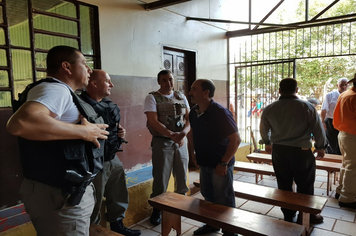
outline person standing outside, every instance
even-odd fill
[[[321,110],[321,114],[320,114],[324,128],[326,131],[326,136],[329,144],[327,148],[327,153],[332,154],[336,154],[341,155],[341,154],[338,142],[338,135],[339,131],[334,128],[333,123],[333,115],[337,100],[340,95],[341,94],[346,91],[346,90],[348,86],[348,79],[346,78],[340,78],[337,82],[337,89],[330,92],[326,95],[323,101]]]
[[[172,73],[168,70],[161,70],[157,76],[157,81],[160,86],[160,90],[152,92],[146,96],[144,107],[144,112],[147,117],[147,126],[152,136],[152,140],[151,144],[152,150],[153,182],[151,198],[166,192],[168,185],[170,176],[172,171],[175,180],[175,193],[185,194],[189,189],[187,185],[187,173],[189,158],[187,146],[187,140],[186,136],[190,129],[189,116],[189,104],[186,98],[181,92],[173,90],[174,79]],[[150,220],[151,224],[156,225],[160,224],[161,220],[161,214],[159,210],[154,208]]]
[[[101,160],[103,152],[103,139],[107,138],[106,124],[92,124],[82,117],[74,101],[73,92],[86,86],[92,70],[87,66],[85,58],[81,52],[74,48],[66,46],[57,46],[49,50],[47,57],[47,74],[54,82],[43,82],[30,89],[27,96],[27,100],[10,118],[7,124],[7,131],[13,135],[19,136],[20,155],[25,177],[20,189],[26,211],[30,216],[38,235],[64,236],[89,235],[90,218],[95,202],[93,187],[90,183],[90,166],[94,164],[99,168],[103,167]],[[79,189],[84,192],[79,202],[71,201],[72,196],[78,196],[72,189]],[[82,180],[85,174],[88,178],[77,186],[77,179]],[[86,108],[98,116],[88,103]],[[93,158],[100,158],[99,163],[93,163]],[[92,157],[90,151],[101,155]]]
[[[99,224],[101,219],[100,212],[103,196],[106,196],[106,209],[107,207],[106,219],[110,224],[111,230],[126,236],[132,236],[141,235],[141,231],[126,228],[123,223],[123,219],[129,203],[129,197],[123,164],[119,159],[116,154],[119,150],[125,136],[126,131],[120,124],[120,110],[118,106],[106,97],[111,94],[111,90],[114,86],[109,75],[104,70],[93,70],[86,88],[86,91],[82,92],[81,96],[83,100],[90,104],[99,115],[103,117],[105,123],[109,125],[108,129],[109,133],[108,138],[105,143],[105,148],[103,169],[97,175],[93,181],[96,191],[96,203],[91,218],[91,222],[95,224]]]
[[[339,185],[336,190],[335,198],[338,198],[340,207],[346,207],[356,209],[356,188],[355,184],[356,176],[356,137],[356,73],[349,83],[353,83],[353,87],[339,96],[335,109],[333,119],[333,125],[339,132],[338,139],[340,148],[343,158],[342,166],[340,169],[340,176]]]
[[[298,91],[297,82],[294,78],[288,78],[281,80],[279,86],[279,91],[280,95],[279,100],[267,106],[261,116],[260,129],[260,133],[267,153],[272,154],[272,161],[277,180],[278,189],[293,191],[292,185],[294,180],[297,187],[297,192],[312,195],[314,194],[314,187],[316,167],[315,159],[320,159],[324,157],[327,143],[324,130],[319,116],[314,106],[307,101],[299,99],[296,95]],[[296,211],[284,208],[281,208],[285,221],[293,222]],[[310,223],[316,224],[324,222],[322,215],[310,215]],[[312,151],[311,134],[315,136],[315,148],[314,152],[318,153],[316,158]]]
[[[231,207],[235,207],[235,195],[233,187],[233,169],[235,160],[234,156],[241,141],[236,124],[230,111],[213,100],[215,90],[215,86],[211,80],[203,79],[198,79],[192,85],[189,94],[191,98],[191,102],[196,104],[190,112],[189,117],[191,123],[194,148],[196,156],[193,160],[195,164],[200,166],[200,189],[202,194],[207,201]],[[201,235],[220,230],[210,225],[205,225],[194,231],[194,235]],[[223,230],[224,236],[236,235],[234,233],[226,232]]]

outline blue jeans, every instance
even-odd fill
[[[208,167],[200,166],[200,187],[201,193],[206,200],[214,203],[223,205],[231,207],[235,207],[235,196],[233,186],[233,166],[227,167],[227,175],[223,176],[219,176],[215,174],[215,167]]]

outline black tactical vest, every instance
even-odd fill
[[[98,171],[102,169],[104,150],[104,140],[99,140],[101,148],[97,148],[93,143],[82,140],[67,140],[45,141],[39,141],[29,140],[19,137],[18,140],[20,152],[21,162],[23,168],[24,176],[29,179],[34,180],[52,186],[61,188],[66,191],[70,192],[73,185],[78,185],[78,183],[73,183],[65,178],[67,171],[74,171],[82,176],[95,175]],[[70,90],[73,100],[81,114],[91,123],[104,123],[103,119],[97,115],[93,108],[78,97],[75,93]],[[19,108],[26,99],[29,90],[40,83],[45,82],[59,82],[51,78],[47,78],[36,82],[27,86],[23,93],[19,94],[19,101],[15,101],[14,109]]]
[[[106,130],[109,132],[108,139],[105,141],[104,160],[108,161],[114,158],[116,153],[120,150],[122,139],[118,137],[118,127],[121,118],[120,114],[120,110],[118,106],[109,99],[108,98],[104,98],[99,102],[92,100],[86,91],[81,94],[82,99],[86,102],[90,104],[99,115],[103,117],[105,124],[107,124],[110,126]]]

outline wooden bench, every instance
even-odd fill
[[[340,172],[340,169],[342,165],[341,162],[336,162],[337,159],[340,159],[340,155],[337,155],[325,154],[329,156],[326,159],[316,160],[316,169],[323,170],[327,171],[327,196],[329,196],[329,191],[333,190],[332,189],[331,186],[331,179],[333,173],[334,175],[334,184],[336,183],[337,173]],[[260,163],[264,163],[271,164],[272,162],[271,154],[254,153],[250,153],[252,154],[247,155],[247,159],[251,162]],[[258,181],[258,175],[256,175],[256,181]],[[328,161],[330,160],[335,160],[333,161]],[[262,175],[261,178],[262,180]]]
[[[304,226],[276,219],[271,217],[242,210],[213,203],[207,201],[192,197],[170,192],[166,192],[148,200],[149,204],[153,207],[162,211],[162,220],[161,224],[162,230],[162,236],[167,236],[172,228],[176,230],[177,235],[181,235],[181,216],[196,220],[217,227],[222,228],[227,231],[247,235],[254,235],[258,236],[267,235],[286,235],[290,236],[295,235],[306,235],[306,230]]]
[[[117,233],[101,226],[100,225],[92,224],[91,226],[90,224],[89,235],[92,236],[124,236],[124,235]]]
[[[306,227],[306,228],[309,233],[310,225],[309,227],[310,214],[320,214],[325,206],[327,199],[323,197],[292,192],[278,189],[271,187],[264,186],[248,183],[238,181],[234,181],[233,183],[235,194],[235,196],[241,198],[285,208],[298,211],[301,216],[301,224]],[[195,180],[194,184],[196,187],[200,187],[200,182]]]
[[[262,175],[276,176],[275,175],[274,170],[272,165],[267,165],[255,163],[243,162],[239,161],[235,161],[234,170],[239,171],[240,171],[257,174],[255,175],[255,179],[256,185],[258,182],[258,176],[261,175],[261,179],[263,178]]]
[[[343,157],[342,155],[329,154],[325,154],[325,156],[320,160],[323,161],[334,162],[338,163],[342,163]]]
[[[247,155],[247,159],[251,162],[252,161],[258,163],[262,163],[260,162],[267,163],[272,163],[271,156],[271,154],[263,153],[252,153]],[[342,163],[342,155],[326,154],[325,154],[324,158],[323,158],[317,161],[325,161],[329,162]]]

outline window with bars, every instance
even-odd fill
[[[98,10],[96,6],[72,0],[2,0],[0,3],[0,107],[11,107],[11,100],[17,97],[19,92],[22,92],[27,85],[46,76],[46,56],[49,49],[58,45],[65,45],[77,48],[83,53],[87,60],[88,65],[93,68],[101,68],[100,57],[98,21]]]

